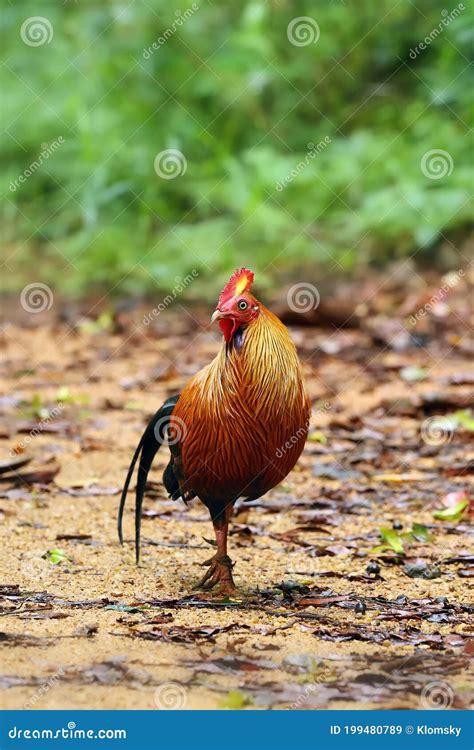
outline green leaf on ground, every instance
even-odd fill
[[[252,699],[247,695],[238,690],[234,690],[229,692],[227,696],[220,702],[219,707],[228,709],[235,710],[241,709],[253,703]]]
[[[311,442],[318,442],[322,444],[326,444],[327,442],[327,437],[322,432],[318,431],[312,431],[308,436],[308,440]]]
[[[428,529],[425,525],[417,523],[413,523],[412,528],[410,534],[415,540],[425,542],[432,542],[433,538]]]
[[[51,550],[48,550],[44,557],[48,560],[55,565],[60,563],[67,559],[64,550],[57,548]]]
[[[437,511],[433,513],[434,518],[441,520],[456,521],[461,520],[463,516],[465,511],[469,504],[469,498],[465,497],[453,506]]]
[[[395,530],[391,529],[387,527],[381,527],[380,532],[384,545],[387,546],[399,554],[404,554],[404,548],[402,540]]]
[[[471,411],[467,410],[459,410],[453,415],[459,425],[460,425],[469,431],[474,432],[474,417]]]

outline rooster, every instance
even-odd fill
[[[135,546],[137,564],[139,560],[141,512],[148,473],[157,450],[166,441],[172,454],[163,475],[164,486],[172,499],[182,498],[186,503],[197,496],[209,510],[216,538],[216,553],[202,565],[209,568],[196,588],[211,589],[216,586],[222,594],[236,593],[232,573],[233,564],[227,553],[228,528],[234,504],[239,497],[250,501],[260,497],[282,481],[295,465],[303,449],[308,431],[310,407],[295,346],[282,322],[250,293],[254,274],[245,267],[234,272],[221,294],[210,322],[218,321],[224,340],[217,357],[193,377],[179,395],[169,398],[150,421],[136,449],[124,484],[118,515],[119,538],[123,544],[122,521],[126,497],[137,459],[139,463],[136,490],[135,521]]]

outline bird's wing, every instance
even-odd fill
[[[122,521],[127,493],[137,460],[140,455],[139,466],[137,476],[135,514],[135,540],[136,560],[139,561],[140,547],[141,516],[143,499],[146,486],[147,477],[155,455],[165,440],[167,430],[173,410],[179,397],[177,394],[167,400],[151,419],[146,428],[134,453],[125,481],[120,502],[118,516],[118,531],[120,542],[123,543]]]

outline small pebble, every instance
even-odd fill
[[[380,572],[380,567],[377,563],[373,562],[372,562],[367,565],[366,570],[367,573],[370,574],[378,575]]]
[[[361,601],[358,601],[355,607],[355,613],[358,614],[365,614],[366,610],[366,606],[365,602]]]

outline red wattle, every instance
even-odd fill
[[[226,343],[230,343],[238,327],[236,321],[231,318],[223,318],[219,321],[219,325],[224,336]]]

